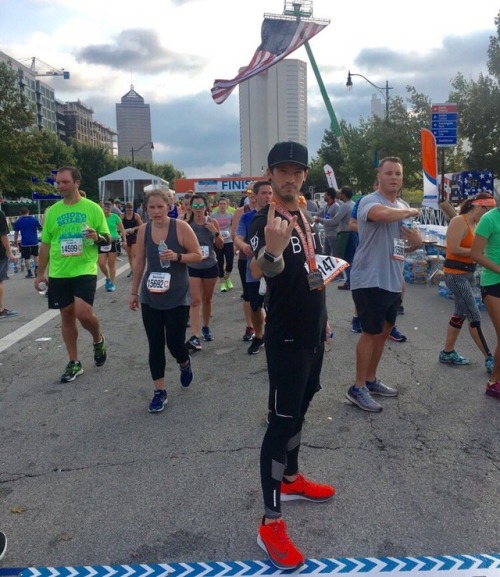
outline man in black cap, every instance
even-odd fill
[[[298,459],[301,431],[305,413],[315,393],[321,389],[320,378],[327,325],[324,284],[322,276],[316,265],[316,246],[312,232],[305,215],[299,209],[300,190],[308,175],[308,152],[306,147],[296,142],[280,142],[273,147],[268,156],[268,167],[266,176],[272,184],[273,196],[271,203],[256,214],[250,226],[249,239],[258,265],[264,274],[267,282],[269,300],[266,321],[266,353],[270,386],[269,405],[269,425],[262,444],[260,461],[261,479],[265,509],[257,540],[275,566],[282,570],[295,569],[304,564],[304,557],[289,538],[281,513],[281,501],[301,499],[323,503],[332,498],[335,492],[333,487],[308,480],[299,472]]]

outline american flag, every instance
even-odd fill
[[[261,34],[261,43],[254,55],[249,65],[244,68],[236,77],[230,80],[216,80],[211,90],[214,101],[218,104],[223,103],[238,84],[266,70],[290,54],[312,38],[328,24],[311,21],[301,21],[265,18],[262,25]]]

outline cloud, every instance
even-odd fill
[[[239,170],[240,162],[238,98],[226,102],[224,107],[215,105],[208,90],[201,93],[164,103],[151,105],[151,111],[154,142],[159,144],[160,150],[166,150],[165,159],[172,163],[178,169],[184,171],[187,175],[206,176],[206,174],[198,173],[200,167],[212,167],[210,174],[221,174],[228,171],[228,166],[232,167],[230,171]]]
[[[160,42],[158,32],[152,29],[129,29],[121,32],[113,43],[94,45],[90,45],[77,51],[76,56],[77,61],[92,64],[102,65],[120,70],[140,72],[144,74],[158,74],[166,72],[200,72],[206,64],[203,58],[193,55],[176,53],[163,47]]]

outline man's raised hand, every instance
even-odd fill
[[[275,215],[275,203],[270,202],[267,218],[267,223],[264,230],[266,245],[266,251],[274,256],[278,256],[282,254],[288,244],[289,244],[292,232],[297,222],[297,216],[293,216],[290,222],[284,218]]]

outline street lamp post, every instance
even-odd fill
[[[361,77],[380,92],[385,99],[386,107],[386,120],[389,120],[389,90],[393,89],[393,87],[390,87],[386,79],[385,87],[380,87],[376,85],[363,75],[362,74],[352,73],[348,70],[348,75],[346,85],[350,91],[353,85],[351,77],[353,76],[357,76]]]
[[[134,166],[135,154],[136,153],[143,149],[145,146],[150,145],[152,151],[154,149],[154,145],[152,141],[148,141],[139,147],[134,149],[134,147],[132,147],[130,151],[131,153],[132,166]]]

